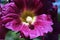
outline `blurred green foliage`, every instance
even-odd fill
[[[58,40],[60,40],[60,33],[58,36]]]
[[[34,40],[42,40],[42,38],[40,37],[36,38],[32,39]]]
[[[6,35],[5,40],[26,40],[23,38],[18,37],[21,35],[19,33],[11,31],[9,31]]]
[[[2,4],[5,4],[9,2],[3,1],[2,0]]]
[[[21,34],[16,32],[10,31],[6,34],[5,40],[28,40],[28,37],[27,39],[25,38],[26,39],[22,38],[19,37],[20,35]],[[34,38],[33,40],[42,40],[42,38],[40,37],[36,37],[38,38]]]

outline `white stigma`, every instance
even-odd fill
[[[26,19],[27,22],[30,23],[32,22],[32,17],[28,16]]]

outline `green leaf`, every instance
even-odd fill
[[[41,37],[37,37],[39,38],[35,38],[32,40],[42,40]]]
[[[20,38],[20,40],[26,40],[24,38]]]
[[[9,2],[3,1],[2,0],[2,4],[5,4]]]
[[[34,38],[36,39],[32,39],[35,40],[41,40],[37,38]]]
[[[60,40],[60,33],[58,36],[58,40]]]
[[[15,32],[11,31],[9,31],[6,35],[5,40],[26,40],[23,38],[18,37],[20,36],[20,33]]]

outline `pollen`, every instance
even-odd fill
[[[20,18],[22,22],[26,22],[27,23],[32,22],[34,15],[35,17],[34,11],[30,10],[24,10],[21,14]]]
[[[26,19],[27,22],[30,23],[33,21],[32,18],[33,17],[28,16]]]

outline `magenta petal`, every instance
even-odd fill
[[[9,22],[5,25],[6,27],[7,28],[12,30],[13,31],[19,31],[20,29],[20,22],[19,24],[16,20],[12,20],[14,21]]]
[[[45,8],[42,8],[43,6],[42,2],[40,0],[14,0],[15,4],[14,3],[9,3],[9,4],[7,4],[3,7],[3,11],[2,12],[3,14],[2,15],[3,15],[3,17],[1,17],[3,22],[5,21],[6,23],[4,23],[5,27],[13,31],[18,32],[18,31],[23,33],[25,37],[30,37],[30,39],[32,39],[38,37],[38,36],[44,36],[45,33],[52,32],[53,30],[51,26],[53,25],[52,19],[51,19],[51,16],[49,16],[45,14],[42,14],[37,16],[36,14],[34,17],[36,17],[36,19],[33,24],[29,24],[29,25],[23,24],[22,21],[20,20],[21,17],[20,17],[20,15],[18,15],[18,12],[19,14],[24,12],[24,8],[26,8],[26,10],[31,10],[31,9],[34,9],[32,11],[36,11],[39,12],[39,14],[43,12],[46,12],[43,9]],[[41,12],[41,10],[40,10],[40,13],[38,9],[42,8],[43,11]],[[34,29],[30,29],[30,27],[34,27]],[[36,12],[33,12],[36,13]],[[33,25],[33,26],[30,26]],[[15,5],[15,4],[17,4]],[[21,9],[23,9],[21,10]],[[38,14],[38,13],[37,14]]]
[[[11,13],[6,15],[1,17],[3,19],[8,17],[13,18],[18,18],[19,16],[17,14]]]
[[[20,30],[21,31],[22,31],[26,38],[27,37],[29,36],[31,40],[32,39],[35,38],[39,36],[40,36],[39,31],[36,29],[32,30],[28,28],[30,27],[26,25],[23,25]]]
[[[13,13],[9,13],[11,14],[6,14],[8,15],[4,16],[1,17],[4,24],[13,20],[16,19],[16,20],[19,19],[18,15]]]
[[[20,29],[21,33],[22,31],[26,38],[27,37],[29,36],[29,27],[26,25],[24,23]]]
[[[8,3],[5,5],[4,6],[2,9],[3,16],[4,15],[6,15],[12,13],[16,13],[18,9],[15,4],[16,3],[10,2],[12,3]]]
[[[36,28],[39,32],[40,36],[44,36],[44,30],[43,26],[39,25],[37,26],[36,27]]]
[[[40,35],[44,35],[44,33],[52,32],[52,30],[53,30],[51,26],[53,25],[53,24],[52,20],[48,21],[50,20],[47,20],[47,15],[45,14],[41,14],[43,15],[37,16],[36,22],[35,20],[34,26],[39,30],[40,34]]]
[[[52,20],[47,20],[47,15],[45,14],[43,14],[38,16],[37,15],[36,20],[33,25],[34,25],[34,29],[32,30],[30,29],[28,25],[23,24],[23,25],[20,30],[21,31],[22,31],[26,38],[27,37],[29,36],[31,40],[32,39],[35,38],[39,36],[44,36],[46,33],[54,31],[53,30],[51,26],[52,24],[53,26],[53,24]]]
[[[35,30],[31,30],[29,31],[30,39],[36,38],[36,37],[40,36],[39,30],[37,29],[33,29]]]
[[[44,14],[37,16],[37,17],[36,21],[40,21],[40,24],[42,21],[42,25],[44,21],[46,25],[46,23],[52,25],[53,25],[52,19],[50,18],[51,17],[45,14]],[[49,19],[51,20],[48,20]]]

